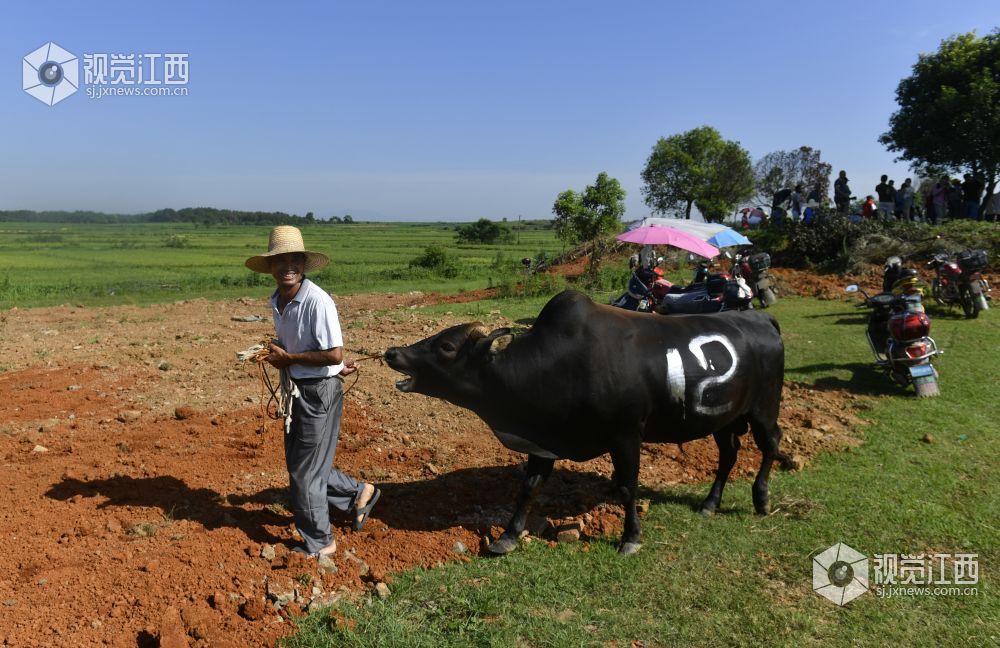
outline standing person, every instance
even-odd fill
[[[878,206],[875,202],[873,196],[867,195],[862,206],[862,216],[867,220],[875,219],[879,214],[880,210]]]
[[[278,285],[270,300],[277,341],[272,343],[265,361],[282,371],[282,385],[290,385],[292,400],[284,438],[286,464],[289,475],[291,506],[296,527],[305,545],[294,549],[314,557],[336,553],[336,543],[331,534],[329,506],[355,513],[353,529],[360,530],[380,496],[380,491],[372,484],[357,481],[333,467],[343,405],[342,376],[356,371],[354,364],[343,360],[343,339],[336,306],[331,296],[306,277],[304,273],[324,268],[330,260],[325,255],[305,249],[300,229],[290,226],[277,226],[270,233],[267,253],[248,258],[245,265],[254,272],[270,274]]]
[[[971,220],[979,220],[979,212],[980,202],[985,186],[983,182],[979,177],[972,174],[965,174],[962,185],[963,197],[965,204],[965,217]]]
[[[962,188],[961,181],[956,178],[951,180],[951,185],[947,192],[948,210],[949,219],[962,219],[965,214],[965,207]]]
[[[881,182],[874,188],[878,197],[878,208],[879,214],[882,220],[889,220],[892,216],[894,209],[894,190],[887,181],[887,175],[883,174],[881,177]]]
[[[900,212],[897,202],[897,196],[898,192],[894,184],[894,180],[890,179],[888,183],[892,206],[889,212],[889,214],[893,220],[899,220]]]
[[[809,193],[806,199],[806,203],[815,202],[817,207],[823,203],[820,192],[820,185],[816,184]]]
[[[837,210],[840,214],[847,214],[849,208],[851,193],[848,182],[846,171],[840,170],[838,179],[834,182],[834,198]]]
[[[933,218],[933,224],[937,225],[943,222],[947,211],[948,195],[948,178],[942,177],[933,187],[930,196],[933,210],[927,215]]]
[[[914,194],[915,194],[912,184],[912,180],[908,177],[897,192],[897,203],[900,213],[900,217],[904,220],[915,220],[915,215],[913,212]]]
[[[996,191],[988,197],[984,211],[984,220],[995,223],[1000,219],[1000,192]]]
[[[795,186],[793,191],[790,196],[792,218],[795,222],[799,222],[801,220],[803,205],[803,195],[802,197],[803,188],[801,184]]]

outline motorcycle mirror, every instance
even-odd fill
[[[689,253],[687,256],[688,260],[693,262],[695,260],[695,256],[693,253]]]
[[[845,287],[845,292],[850,293],[854,293],[859,291],[859,286],[856,284],[851,284]]]

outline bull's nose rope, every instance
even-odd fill
[[[379,353],[365,356],[358,358],[353,361],[355,364],[362,361],[375,359],[378,360],[380,365],[384,365],[383,357],[384,353]],[[360,378],[360,368],[355,371],[356,376],[354,381],[348,389],[343,392],[345,396],[356,386]]]
[[[259,380],[262,388],[261,399],[261,414],[262,420],[261,431],[264,431],[266,419],[283,420],[286,434],[290,430],[292,406],[292,401],[300,395],[297,385],[291,379],[289,372],[285,369],[279,370],[279,378],[277,386],[267,371],[265,359],[270,353],[268,342],[264,342],[253,346],[237,353],[237,358],[244,366],[248,361],[257,364]],[[378,353],[357,358],[354,363],[375,359],[382,365],[383,353]],[[355,380],[348,389],[343,392],[345,396],[355,387],[360,377],[360,367],[356,372]],[[263,398],[265,391],[268,395],[267,401]],[[275,406],[272,412],[272,402]]]

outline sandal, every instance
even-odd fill
[[[355,514],[355,518],[352,529],[356,532],[361,530],[368,518],[373,508],[380,497],[381,493],[380,489],[374,486],[374,491],[368,502],[364,507],[356,509]],[[358,516],[361,516],[359,520]]]

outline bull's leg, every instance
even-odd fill
[[[555,460],[529,455],[526,470],[526,476],[516,504],[515,510],[502,535],[487,547],[490,552],[497,555],[509,553],[516,548],[521,533],[525,527],[531,504],[541,487],[551,474]]]
[[[740,446],[739,436],[746,430],[746,420],[741,420],[715,432],[714,437],[719,450],[719,463],[715,480],[709,494],[701,505],[700,512],[706,516],[714,514],[721,502],[722,494],[732,469],[735,464]]]
[[[636,553],[641,547],[641,530],[636,508],[636,496],[638,485],[640,450],[640,442],[636,439],[626,441],[622,446],[611,450],[611,457],[617,482],[617,490],[623,501],[625,513],[624,530],[618,552],[623,555],[630,555]]]
[[[762,454],[762,460],[760,468],[753,485],[752,490],[754,505],[757,513],[763,515],[769,514],[770,509],[769,504],[768,479],[774,461],[785,456],[779,450],[779,446],[782,432],[776,421],[770,424],[766,424],[757,419],[751,419],[751,430],[755,442]]]

